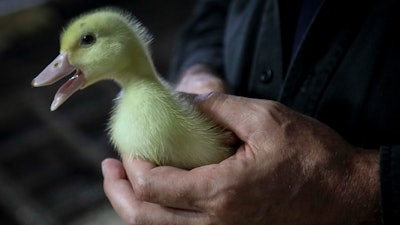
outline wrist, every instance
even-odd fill
[[[355,213],[359,214],[361,224],[381,224],[381,196],[380,189],[379,166],[379,151],[375,150],[358,149],[352,158],[351,166],[348,173],[350,178],[347,184],[349,192],[347,198],[353,201]]]
[[[335,160],[331,163],[319,165],[318,175],[308,188],[312,190],[311,192],[316,193],[322,192],[321,199],[323,199],[324,205],[320,205],[320,215],[315,215],[320,224],[361,224],[366,225],[381,224],[381,205],[379,173],[379,152],[374,150],[354,149],[351,147],[345,151],[345,155],[335,155]]]

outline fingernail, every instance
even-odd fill
[[[208,93],[200,94],[196,96],[194,100],[198,102],[201,102],[206,100],[212,96],[215,95],[215,92],[210,92]]]

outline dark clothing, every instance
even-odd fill
[[[400,224],[400,41],[398,30],[400,26],[400,0],[326,0],[321,3],[305,32],[299,39],[296,35],[301,14],[299,1],[279,0],[202,0],[196,7],[192,18],[185,29],[171,70],[172,79],[178,79],[175,75],[191,65],[201,63],[210,65],[220,72],[235,94],[251,97],[277,100],[297,111],[315,118],[333,128],[352,144],[364,148],[381,149],[381,183],[384,224]]]
[[[294,40],[292,46],[292,55],[294,55],[294,52],[297,51],[301,41],[306,33],[307,29],[320,6],[323,1],[324,0],[299,0],[301,3],[299,10],[299,15],[297,20],[296,21],[297,26],[296,27],[296,31],[294,35]]]

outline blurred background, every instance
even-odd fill
[[[154,36],[152,51],[156,66],[161,74],[166,73],[174,44],[183,24],[191,11],[195,0],[128,0],[124,1],[84,0],[0,0],[0,67],[1,71],[0,108],[0,225],[55,225],[59,224],[76,225],[116,225],[123,224],[113,210],[104,194],[102,185],[101,162],[106,157],[119,158],[109,143],[105,131],[106,124],[113,99],[120,89],[111,82],[102,82],[77,93],[55,112],[50,112],[49,107],[56,91],[63,81],[51,87],[31,88],[30,82],[38,73],[58,55],[59,45],[59,34],[63,26],[73,17],[85,11],[103,6],[117,6],[132,12],[149,30]]]

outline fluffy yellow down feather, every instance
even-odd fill
[[[60,55],[51,63],[31,82],[34,87],[49,85],[74,72],[73,76],[56,93],[51,109],[55,110],[76,91],[84,88],[100,80],[107,79],[114,80],[122,89],[115,102],[115,106],[112,112],[108,130],[112,142],[120,154],[132,157],[139,157],[147,159],[159,165],[166,165],[189,169],[208,164],[217,163],[228,157],[233,153],[222,142],[224,134],[222,129],[215,126],[211,121],[202,115],[188,102],[171,89],[157,74],[150,56],[148,46],[151,39],[146,30],[137,20],[128,13],[114,8],[104,8],[86,13],[72,20],[61,35],[60,48]]]

